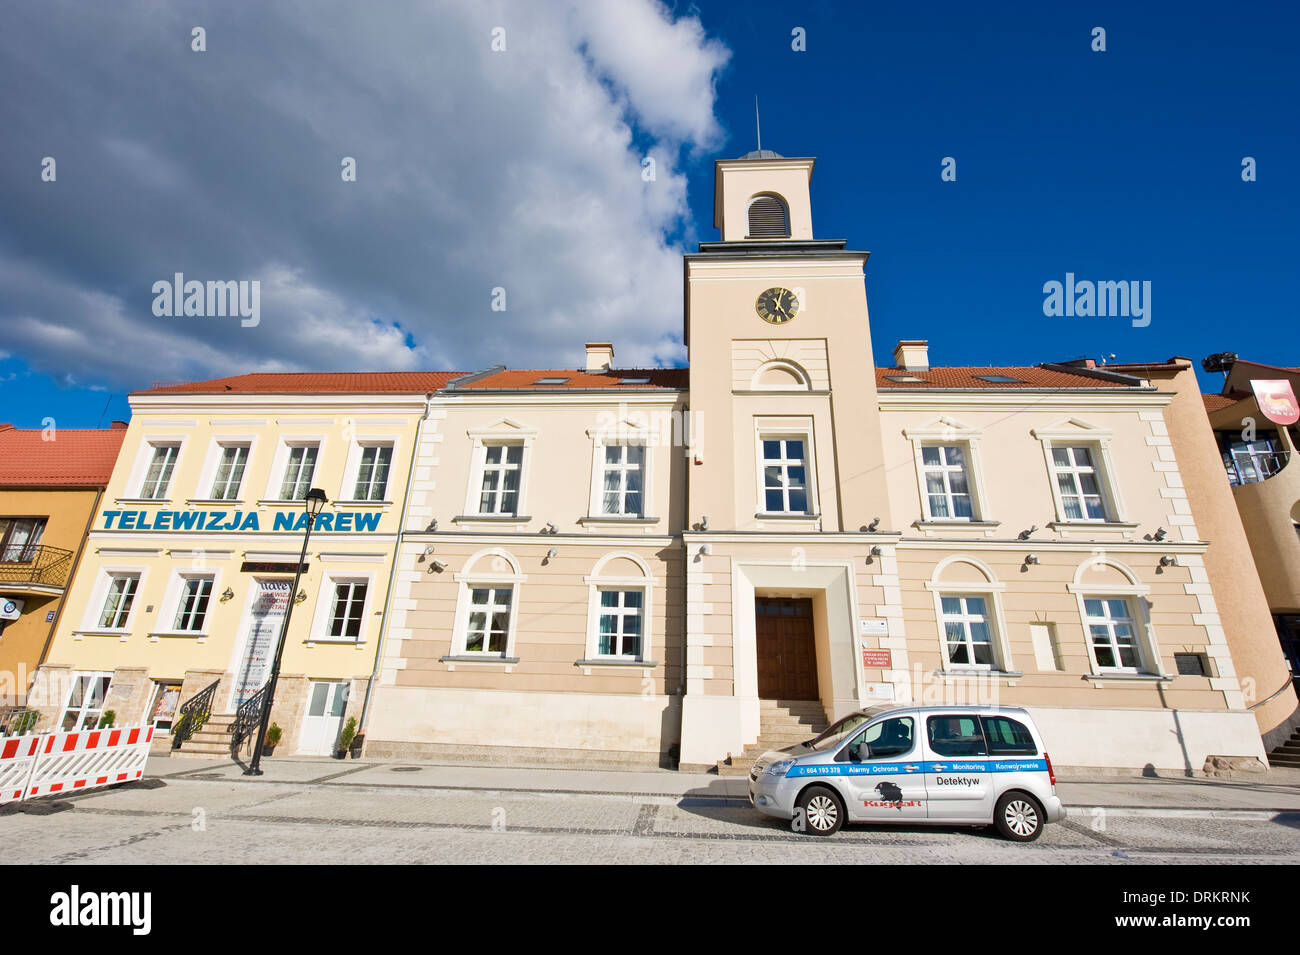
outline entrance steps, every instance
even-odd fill
[[[824,708],[819,701],[760,700],[760,734],[756,742],[745,747],[741,754],[730,754],[727,759],[718,761],[717,770],[719,776],[748,776],[754,760],[768,750],[783,748],[812,738],[828,727]]]
[[[235,714],[211,714],[201,729],[196,732],[179,747],[171,752],[171,757],[211,759],[215,757],[231,757],[231,729],[236,717]]]
[[[1296,730],[1287,741],[1268,754],[1268,764],[1273,767],[1293,767],[1300,768],[1300,730]]]

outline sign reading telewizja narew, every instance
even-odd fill
[[[153,513],[143,510],[106,510],[102,512],[103,530],[166,531],[257,531],[262,530],[260,514],[254,511],[194,510],[161,510]],[[313,532],[371,532],[377,528],[381,515],[377,512],[323,512],[317,516],[312,528]],[[307,525],[307,514],[302,509],[274,511],[271,515],[271,531],[303,531]]]

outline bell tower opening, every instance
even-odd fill
[[[787,158],[770,150],[755,150],[738,159],[718,161],[715,166],[715,227],[720,230],[723,242],[812,240],[810,181],[815,160],[811,158]]]

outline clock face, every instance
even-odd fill
[[[775,324],[784,324],[792,320],[798,312],[800,305],[798,299],[792,291],[782,288],[769,288],[760,294],[756,300],[755,307],[759,316],[766,321]]]

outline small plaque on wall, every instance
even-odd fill
[[[874,649],[863,649],[862,652],[864,667],[888,669],[892,667],[892,656],[890,650]]]
[[[868,700],[881,701],[892,701],[895,697],[893,684],[885,683],[869,683],[864,685],[864,698]]]
[[[888,634],[888,622],[884,619],[860,619],[860,635],[869,636],[867,635],[883,636]]]

